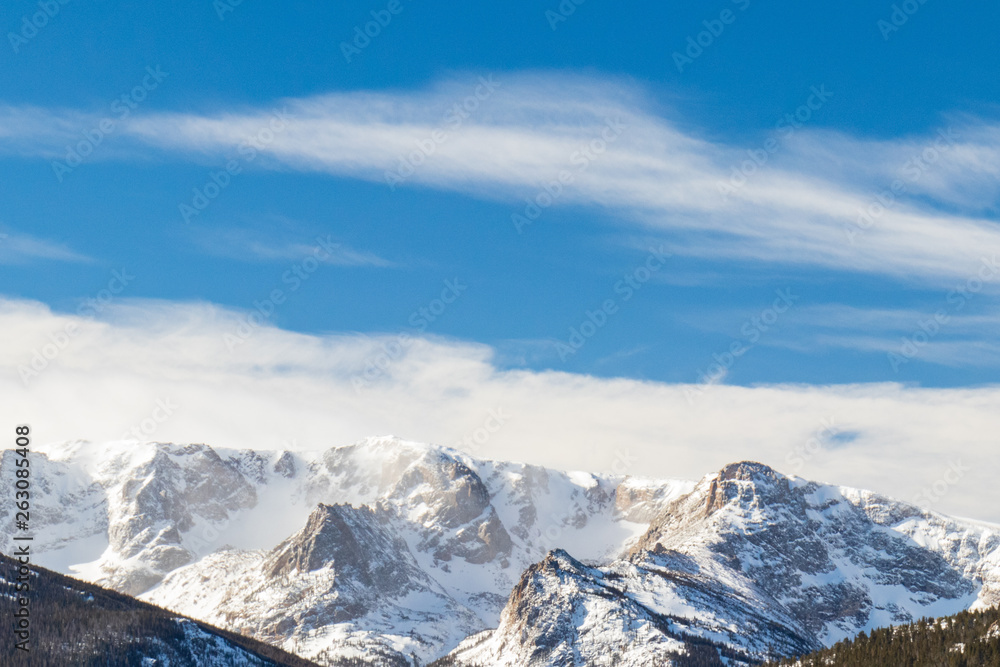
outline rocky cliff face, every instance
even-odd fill
[[[45,553],[59,565],[65,566],[65,561],[80,562],[97,558],[105,548],[109,521],[106,491],[101,484],[77,466],[63,461],[53,461],[40,454],[31,457],[32,478],[31,517],[33,526],[46,528],[35,536],[36,551]],[[16,490],[12,484],[2,484],[0,488],[0,519],[9,527],[14,520]],[[13,479],[16,456],[13,450],[4,450],[0,455],[0,473],[6,475],[5,479]],[[5,530],[0,533],[0,551],[9,555],[14,550],[13,531]],[[87,540],[97,537],[97,544],[88,545]]]
[[[251,508],[257,504],[256,490],[235,467],[206,445],[188,445],[181,448],[157,443],[150,459],[133,466],[113,458],[103,470],[109,496],[109,547],[118,559],[101,564],[103,575],[98,582],[132,595],[143,592],[160,581],[165,574],[194,560],[197,553],[183,542],[182,534],[191,532],[198,523],[215,524],[225,521],[242,510]]]

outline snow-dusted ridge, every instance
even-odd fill
[[[228,450],[201,444],[72,442],[37,448],[34,460],[36,548],[40,564],[132,594],[187,615],[259,638],[313,659],[360,658],[375,664],[425,664],[450,652],[450,664],[515,665],[601,664],[610,655],[623,667],[716,657],[728,664],[744,664],[762,657],[817,648],[870,627],[1000,602],[1000,526],[941,516],[873,493],[786,477],[761,464],[736,463],[695,483],[559,472],[525,464],[479,460],[453,449],[382,437],[316,452]],[[0,474],[13,462],[4,451]],[[9,536],[3,535],[0,550],[10,552]]]

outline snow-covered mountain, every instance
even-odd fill
[[[37,491],[34,518],[40,564],[260,638],[308,657],[378,655],[385,661],[425,662],[446,652],[468,635],[496,625],[507,596],[523,571],[551,550],[564,545],[586,559],[609,560],[635,542],[666,503],[691,490],[692,482],[641,480],[584,473],[565,473],[522,464],[479,461],[453,450],[386,437],[315,453],[219,450],[200,444],[71,442],[37,449],[33,463]],[[0,473],[14,463],[9,451],[0,462]],[[0,551],[10,552],[9,536],[0,536]]]
[[[691,492],[668,504],[626,556],[600,567],[587,567],[560,550],[526,572],[509,599],[498,628],[469,638],[449,656],[448,665],[617,665],[754,664],[766,658],[803,654],[873,628],[1000,603],[1000,534],[997,527],[954,520],[868,492],[787,478],[764,465],[746,462],[732,465],[703,479]]]
[[[36,549],[40,564],[141,597],[189,616],[260,639],[323,663],[356,658],[378,666],[424,664],[448,654],[442,665],[553,665],[746,664],[770,656],[804,653],[868,628],[1000,602],[1000,527],[943,517],[872,493],[789,478],[757,463],[733,464],[697,483],[560,472],[522,464],[478,460],[451,449],[384,437],[318,452],[223,450],[201,445],[74,442],[42,448],[34,456]],[[0,521],[12,505],[0,498]],[[14,463],[5,451],[0,474]],[[9,536],[3,535],[0,550],[9,553]]]

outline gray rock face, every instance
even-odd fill
[[[372,451],[370,446],[355,445],[330,450],[324,454],[321,469],[315,472],[309,498],[315,500],[335,495],[334,486],[355,491],[355,495],[373,502],[379,497],[400,516],[416,516],[422,528],[417,550],[432,552],[435,559],[444,563],[458,557],[472,564],[482,564],[510,556],[512,545],[510,537],[492,505],[490,492],[479,475],[463,461],[440,450],[400,448],[390,443],[382,452]],[[365,464],[375,453],[383,453],[374,466]]]
[[[297,468],[294,457],[290,452],[284,451],[280,456],[273,466],[273,470],[284,478],[289,479],[296,477]]]
[[[182,534],[191,531],[198,522],[224,522],[231,514],[254,506],[257,501],[255,489],[231,463],[224,460],[207,445],[179,446],[157,443],[152,458],[126,470],[125,474],[113,478],[113,486],[107,489],[111,502],[113,520],[108,531],[109,545],[121,560],[134,562],[133,567],[111,568],[99,582],[132,595],[138,595],[157,583],[167,573],[192,561],[195,555],[184,544]]]
[[[321,505],[313,511],[303,530],[277,546],[264,562],[264,573],[267,578],[289,577],[299,572],[313,572],[326,567],[335,569],[340,577],[352,581],[352,585],[369,589],[373,594],[399,593],[412,573],[401,555],[410,552],[406,543],[387,529],[388,517],[368,507],[352,507],[348,505]]]

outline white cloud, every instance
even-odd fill
[[[677,251],[696,256],[797,264],[886,275],[941,286],[973,276],[983,258],[1000,254],[1000,232],[995,221],[1000,167],[1000,128],[972,118],[946,119],[942,129],[954,132],[917,176],[907,164],[916,156],[931,155],[939,134],[886,141],[865,140],[804,127],[785,139],[771,160],[726,197],[719,188],[758,145],[733,146],[707,140],[663,116],[638,88],[614,81],[553,74],[503,75],[481,101],[472,97],[480,84],[476,77],[456,78],[424,92],[352,92],[281,101],[265,108],[204,113],[139,113],[121,129],[140,152],[154,148],[217,162],[238,155],[237,147],[249,137],[257,137],[261,158],[254,165],[319,172],[378,181],[402,163],[420,161],[404,184],[450,189],[511,202],[513,214],[564,171],[573,178],[554,202],[609,208],[624,224],[643,226],[670,237]],[[905,186],[858,236],[858,212],[871,207],[895,179]],[[23,134],[38,130],[40,146],[51,144],[52,129],[39,130],[21,109],[7,110]],[[55,129],[81,122],[79,114],[46,111]],[[261,139],[278,109],[288,111],[288,126]],[[600,153],[587,158],[587,148],[613,136],[618,122],[628,126]],[[448,109],[472,99],[461,122],[451,122]],[[15,144],[22,147],[26,138],[17,134]]]
[[[275,448],[294,440],[303,449],[345,444],[367,435],[389,433],[453,446],[474,433],[492,409],[502,408],[508,422],[475,454],[574,469],[608,470],[618,458],[630,459],[633,474],[695,478],[734,460],[753,459],[811,478],[874,489],[909,500],[938,481],[956,460],[969,469],[959,485],[948,488],[935,509],[1000,522],[996,435],[1000,430],[1000,387],[925,389],[889,384],[822,386],[701,387],[703,393],[691,402],[686,396],[688,386],[547,372],[497,369],[489,347],[455,341],[419,340],[402,350],[380,378],[359,394],[351,380],[397,339],[356,336],[309,336],[263,326],[231,353],[222,337],[233,332],[246,315],[203,304],[133,302],[115,307],[106,322],[53,313],[34,302],[0,301],[0,324],[6,335],[0,354],[0,390],[6,433],[15,422],[31,424],[40,442],[84,438],[97,442],[114,439],[149,416],[159,398],[179,406],[150,438],[233,447]],[[840,431],[858,434],[823,446],[808,458],[809,440],[831,420]],[[34,351],[55,357],[24,385],[17,369],[30,363]],[[63,335],[70,323],[79,327],[73,335]]]

